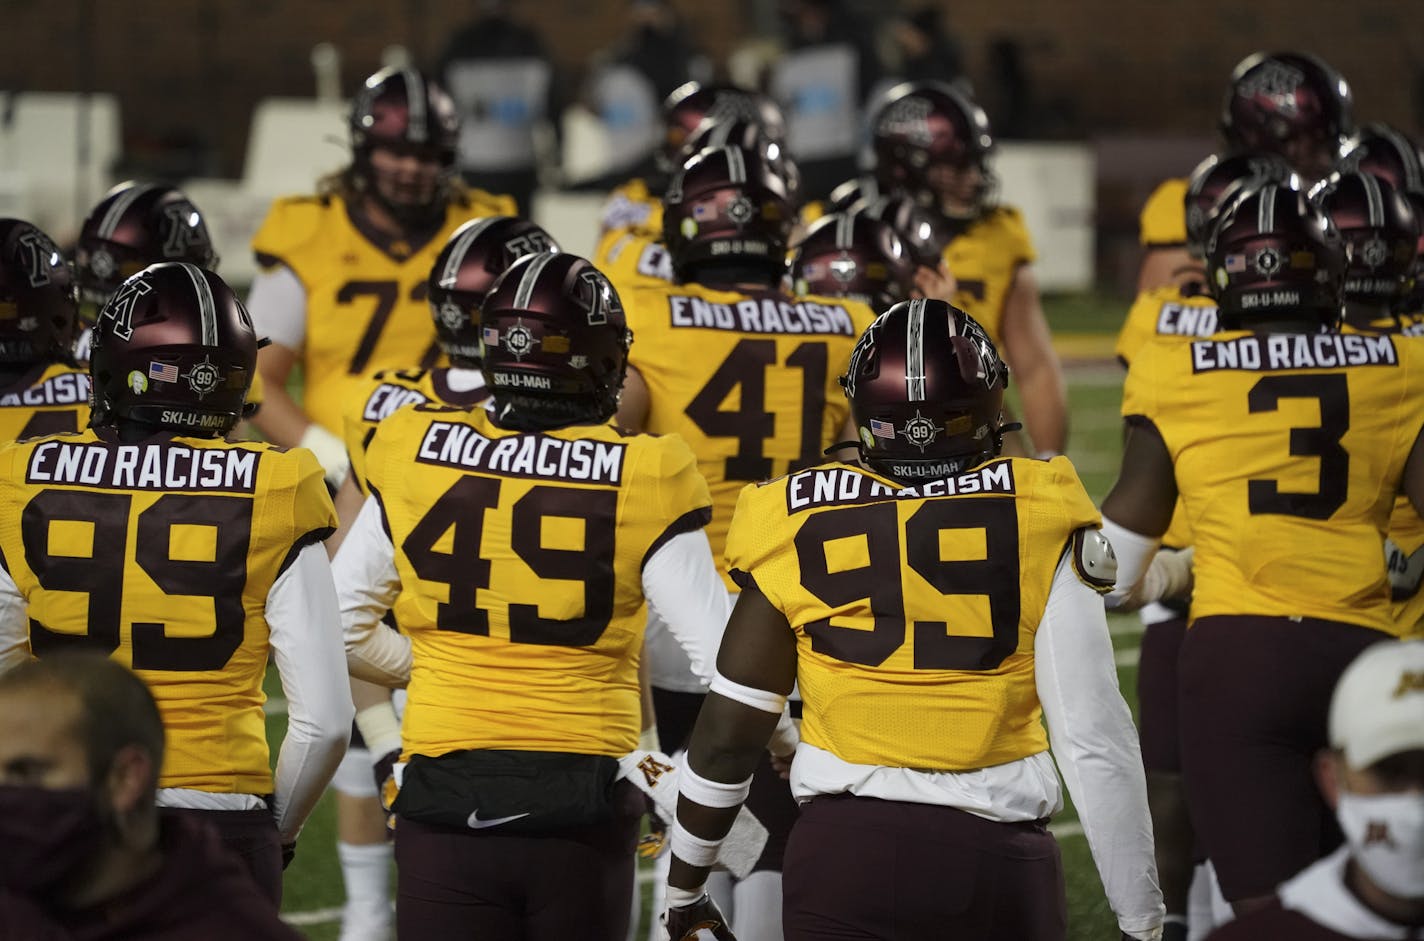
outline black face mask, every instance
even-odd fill
[[[0,855],[0,885],[23,895],[44,898],[72,884],[98,856],[108,831],[98,807],[95,792],[89,789],[50,789],[26,786],[0,786],[0,845],[5,849]]]

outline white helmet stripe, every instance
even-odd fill
[[[524,271],[517,289],[513,307],[519,310],[527,309],[539,277],[543,270],[556,255],[552,253],[539,253],[528,265]]]
[[[911,302],[908,313],[907,331],[906,372],[907,398],[913,402],[923,401],[925,397],[925,380],[923,334],[923,327],[926,302],[923,298]]]
[[[1378,228],[1383,226],[1385,222],[1383,204],[1383,196],[1375,176],[1363,171],[1359,176],[1363,183],[1367,202],[1368,223],[1372,227]]]
[[[1274,216],[1277,187],[1273,184],[1268,184],[1262,187],[1258,208],[1257,231],[1261,233],[1266,233],[1272,231],[1274,227]]]
[[[428,137],[425,82],[417,70],[406,67],[401,70],[405,83],[407,101],[408,133],[410,140],[418,143],[425,142]]]
[[[179,263],[192,282],[199,304],[201,324],[201,341],[204,346],[216,347],[218,343],[217,319],[215,299],[202,269],[188,263]]]
[[[102,220],[98,232],[99,238],[111,239],[124,214],[136,199],[158,187],[151,184],[139,184],[131,187],[123,194],[114,200]]]
[[[838,219],[835,246],[840,249],[849,249],[853,246],[854,217],[851,213],[847,212],[841,214]]]
[[[459,271],[473,241],[502,217],[495,216],[476,220],[466,226],[457,236],[457,240],[443,269],[438,283],[441,288],[450,289],[454,287]]]
[[[730,182],[739,184],[747,182],[747,174],[743,151],[738,147],[729,147],[725,149],[727,156],[729,178]]]

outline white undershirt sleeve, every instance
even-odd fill
[[[279,753],[275,776],[274,810],[282,843],[292,843],[332,778],[349,741],[354,710],[343,655],[339,612],[325,547],[318,541],[302,548],[291,565],[277,578],[267,596],[266,613],[272,650],[288,705],[288,728]]]
[[[0,673],[4,673],[29,660],[31,656],[28,640],[28,620],[25,601],[9,572],[0,567]]]
[[[247,307],[252,318],[256,335],[260,338],[265,337],[292,350],[300,350],[304,347],[307,301],[304,285],[291,269],[284,265],[261,271],[254,277],[247,299]]]
[[[1116,587],[1105,597],[1107,608],[1116,608],[1133,593],[1133,589],[1143,580],[1160,545],[1160,539],[1143,535],[1128,529],[1104,516],[1101,531],[1111,544],[1117,563]]]
[[[1138,738],[1131,714],[1119,691],[1112,647],[1101,597],[1076,577],[1066,552],[1058,567],[1035,642],[1036,684],[1051,740],[1052,751],[1076,807],[1110,905],[1117,916],[1120,928],[1133,937],[1148,938],[1161,926],[1165,912],[1158,883],[1152,830]]]
[[[699,528],[675,536],[660,546],[644,566],[642,580],[644,594],[651,606],[667,625],[689,658],[692,672],[706,685],[710,683],[714,672],[717,653],[730,611],[728,593],[714,562],[706,532]]]
[[[347,665],[351,676],[386,687],[403,687],[409,681],[412,655],[409,637],[384,626],[381,620],[394,603],[400,591],[400,579],[396,569],[394,547],[383,523],[380,503],[373,497],[368,497],[334,559],[332,566],[345,642]]]

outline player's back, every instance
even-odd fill
[[[728,546],[728,561],[740,581],[752,576],[758,589],[784,614],[798,636],[798,680],[805,703],[802,740],[854,764],[948,771],[973,770],[1027,757],[1047,749],[1034,678],[1034,640],[1057,569],[1075,530],[1098,525],[1099,517],[1067,457],[1046,462],[1020,458],[997,458],[955,476],[907,486],[850,464],[826,464],[743,490]]]
[[[337,522],[317,464],[307,450],[286,451],[266,444],[159,434],[130,444],[92,430],[13,443],[0,450],[0,542],[10,575],[25,598],[30,619],[30,646],[37,656],[75,647],[104,652],[135,670],[155,694],[169,736],[159,786],[253,794],[272,793],[261,686],[270,653],[265,608],[270,589],[302,547],[329,534]]]
[[[90,378],[86,369],[62,363],[37,364],[25,370],[0,390],[0,442],[12,441],[52,434],[78,431],[89,423]]]
[[[727,527],[742,485],[818,464],[845,424],[849,409],[837,385],[857,338],[875,317],[868,307],[855,301],[810,296],[797,298],[773,289],[753,292],[714,289],[694,284],[642,288],[624,297],[629,325],[637,338],[629,357],[648,387],[651,406],[644,428],[656,434],[678,434],[691,445],[714,498],[714,519],[708,530],[715,558],[721,559]]]
[[[1218,332],[1218,311],[1215,299],[1199,291],[1188,293],[1181,286],[1173,284],[1150,289],[1139,293],[1132,304],[1116,341],[1114,352],[1124,366],[1130,365],[1134,354],[1155,336],[1208,337]]]
[[[1144,346],[1133,362],[1124,391],[1123,413],[1129,423],[1152,422],[1173,459],[1182,508],[1197,545],[1192,618],[1226,614],[1324,618],[1393,632],[1381,540],[1407,455],[1420,429],[1424,406],[1420,353],[1411,344],[1386,336],[1276,333],[1259,335],[1237,330],[1202,340],[1159,338]]]
[[[344,439],[352,465],[352,480],[365,492],[365,453],[379,423],[403,407],[428,403],[462,408],[475,406],[488,398],[489,393],[483,382],[483,376],[476,370],[459,370],[461,374],[474,380],[472,384],[455,387],[451,381],[451,370],[448,366],[429,369],[402,369],[382,370],[368,377],[364,394],[351,398],[343,426]]]
[[[414,665],[403,729],[404,752],[434,757],[464,749],[502,749],[621,756],[635,747],[641,727],[637,662],[645,621],[641,576],[644,561],[667,537],[705,523],[710,500],[688,448],[679,439],[626,435],[610,425],[576,425],[540,433],[501,429],[483,409],[465,411],[418,404],[381,422],[368,452],[368,478],[385,514],[402,589],[393,612],[412,640]]]

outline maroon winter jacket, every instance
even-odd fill
[[[32,901],[0,890],[0,941],[252,941],[302,941],[302,935],[280,921],[270,901],[264,897],[238,859],[222,848],[215,832],[206,826],[178,816],[161,815],[160,844],[163,856],[162,868],[148,881],[96,907],[75,912],[44,910]]]

